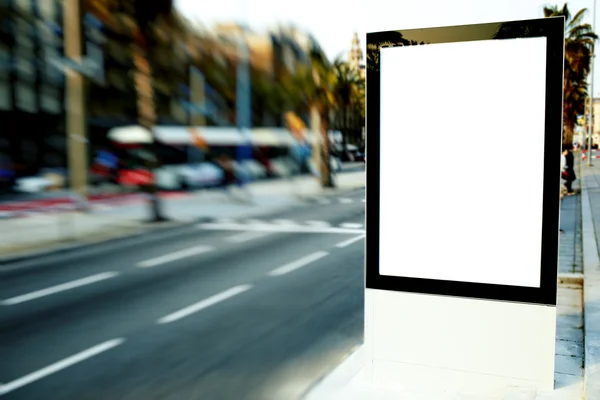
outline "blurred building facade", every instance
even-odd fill
[[[359,38],[357,33],[354,33],[352,38],[351,47],[348,56],[348,63],[350,66],[352,68],[360,74],[361,78],[365,79],[365,69],[363,52],[361,46]]]
[[[594,145],[595,144],[600,144],[600,98],[594,98],[593,101],[593,133],[592,137]]]
[[[293,102],[287,98],[282,82],[285,78],[289,84],[299,68],[311,66],[311,55],[324,53],[313,36],[293,27],[278,27],[262,32],[256,32],[234,24],[221,24],[205,30],[179,15],[155,25],[150,57],[152,65],[157,124],[166,125],[191,124],[190,99],[194,98],[191,88],[202,87],[204,92],[201,97],[212,107],[213,112],[193,121],[200,121],[210,126],[236,126],[236,72],[240,54],[237,44],[241,34],[247,42],[250,52],[250,76],[252,88],[252,121],[254,126],[284,126],[283,112],[291,108],[299,109],[298,96]],[[61,60],[64,55],[63,40],[63,0],[0,0],[0,117],[4,123],[0,130],[0,153],[10,154],[19,175],[36,175],[42,168],[66,168],[65,95],[65,71]],[[82,0],[83,56],[94,58],[101,66],[101,76],[86,77],[86,112],[90,155],[108,141],[106,132],[113,127],[137,123],[136,89],[132,77],[132,51],[134,24],[129,0]],[[192,84],[192,76],[204,81],[202,85]],[[299,90],[293,84],[291,90]]]
[[[0,135],[0,151],[7,151],[18,173],[24,175],[34,173],[42,167],[60,167],[65,165],[64,117],[64,75],[61,70],[48,61],[61,55],[63,51],[62,30],[62,6],[60,0],[3,0],[0,4],[0,116],[3,122]]]
[[[584,115],[579,116],[573,137],[573,143],[579,143],[580,145],[587,146],[589,123],[588,125],[589,115],[589,108],[590,100],[586,101],[586,102]],[[600,98],[593,98],[593,117],[592,140],[593,145],[600,145]]]

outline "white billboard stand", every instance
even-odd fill
[[[367,34],[367,136],[370,157],[367,169],[367,219],[365,324],[366,375],[372,384],[422,391],[459,391],[488,392],[516,385],[546,390],[553,389],[556,325],[556,300],[560,202],[559,198],[562,121],[564,18],[547,19],[371,33]]]

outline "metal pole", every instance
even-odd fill
[[[240,39],[238,47],[239,60],[238,61],[236,80],[236,113],[237,127],[243,139],[243,144],[238,147],[238,151],[237,158],[239,163],[251,155],[251,139],[249,130],[252,124],[251,104],[250,61],[250,53],[245,31],[247,19],[246,0],[242,1],[242,16],[241,20],[242,30],[240,33]],[[244,184],[245,179],[241,179]]]
[[[249,50],[244,37],[242,37],[239,46],[239,59],[236,78],[237,78],[236,85],[236,101],[237,127],[242,131],[250,126],[250,114],[249,116],[251,98],[250,93],[249,52]]]
[[[312,148],[313,164],[314,172],[317,176],[320,182],[322,183],[322,153],[321,155],[322,147],[321,122],[320,115],[318,111],[315,106],[312,106],[310,110],[310,127],[312,135],[313,143]]]
[[[66,126],[70,188],[73,193],[87,200],[87,184],[88,178],[85,106],[84,78],[82,73],[72,68],[65,68],[66,82]],[[64,19],[64,37],[65,57],[80,65],[82,56],[82,41],[81,8],[80,0],[66,0],[63,7]]]
[[[594,121],[593,103],[594,95],[594,73],[595,51],[595,41],[594,43],[592,53],[592,58],[590,68],[590,100],[588,134],[588,145],[587,147],[588,161],[587,165],[591,167],[592,165],[592,141]],[[592,29],[595,33],[596,11],[596,0],[593,0],[593,12]]]
[[[205,86],[204,77],[197,68],[192,65],[189,72],[190,76],[190,80],[189,84],[190,90],[190,101],[192,105],[197,105],[201,107],[205,106]],[[190,126],[206,126],[206,118],[204,114],[192,109],[190,113]]]

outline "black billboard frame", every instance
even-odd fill
[[[366,139],[369,150],[369,162],[366,169],[366,247],[365,262],[366,288],[393,291],[534,304],[556,306],[557,297],[558,250],[560,214],[560,161],[559,152],[562,146],[564,53],[564,36],[565,22],[564,17],[549,18],[503,22],[367,33],[367,95]],[[495,40],[546,37],[546,102],[545,117],[542,236],[540,266],[540,288],[404,277],[381,275],[379,271],[380,184],[380,48],[489,40]],[[424,36],[429,40],[418,40]],[[452,41],[451,37],[461,37]]]

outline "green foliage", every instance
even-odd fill
[[[564,106],[563,117],[565,133],[562,140],[566,143],[571,143],[575,126],[577,122],[577,116],[585,113],[585,103],[588,96],[587,80],[591,67],[593,53],[597,36],[590,25],[582,21],[588,9],[582,8],[573,17],[566,3],[560,8],[556,6],[548,6],[544,8],[544,17],[565,16],[565,54],[564,77]]]

